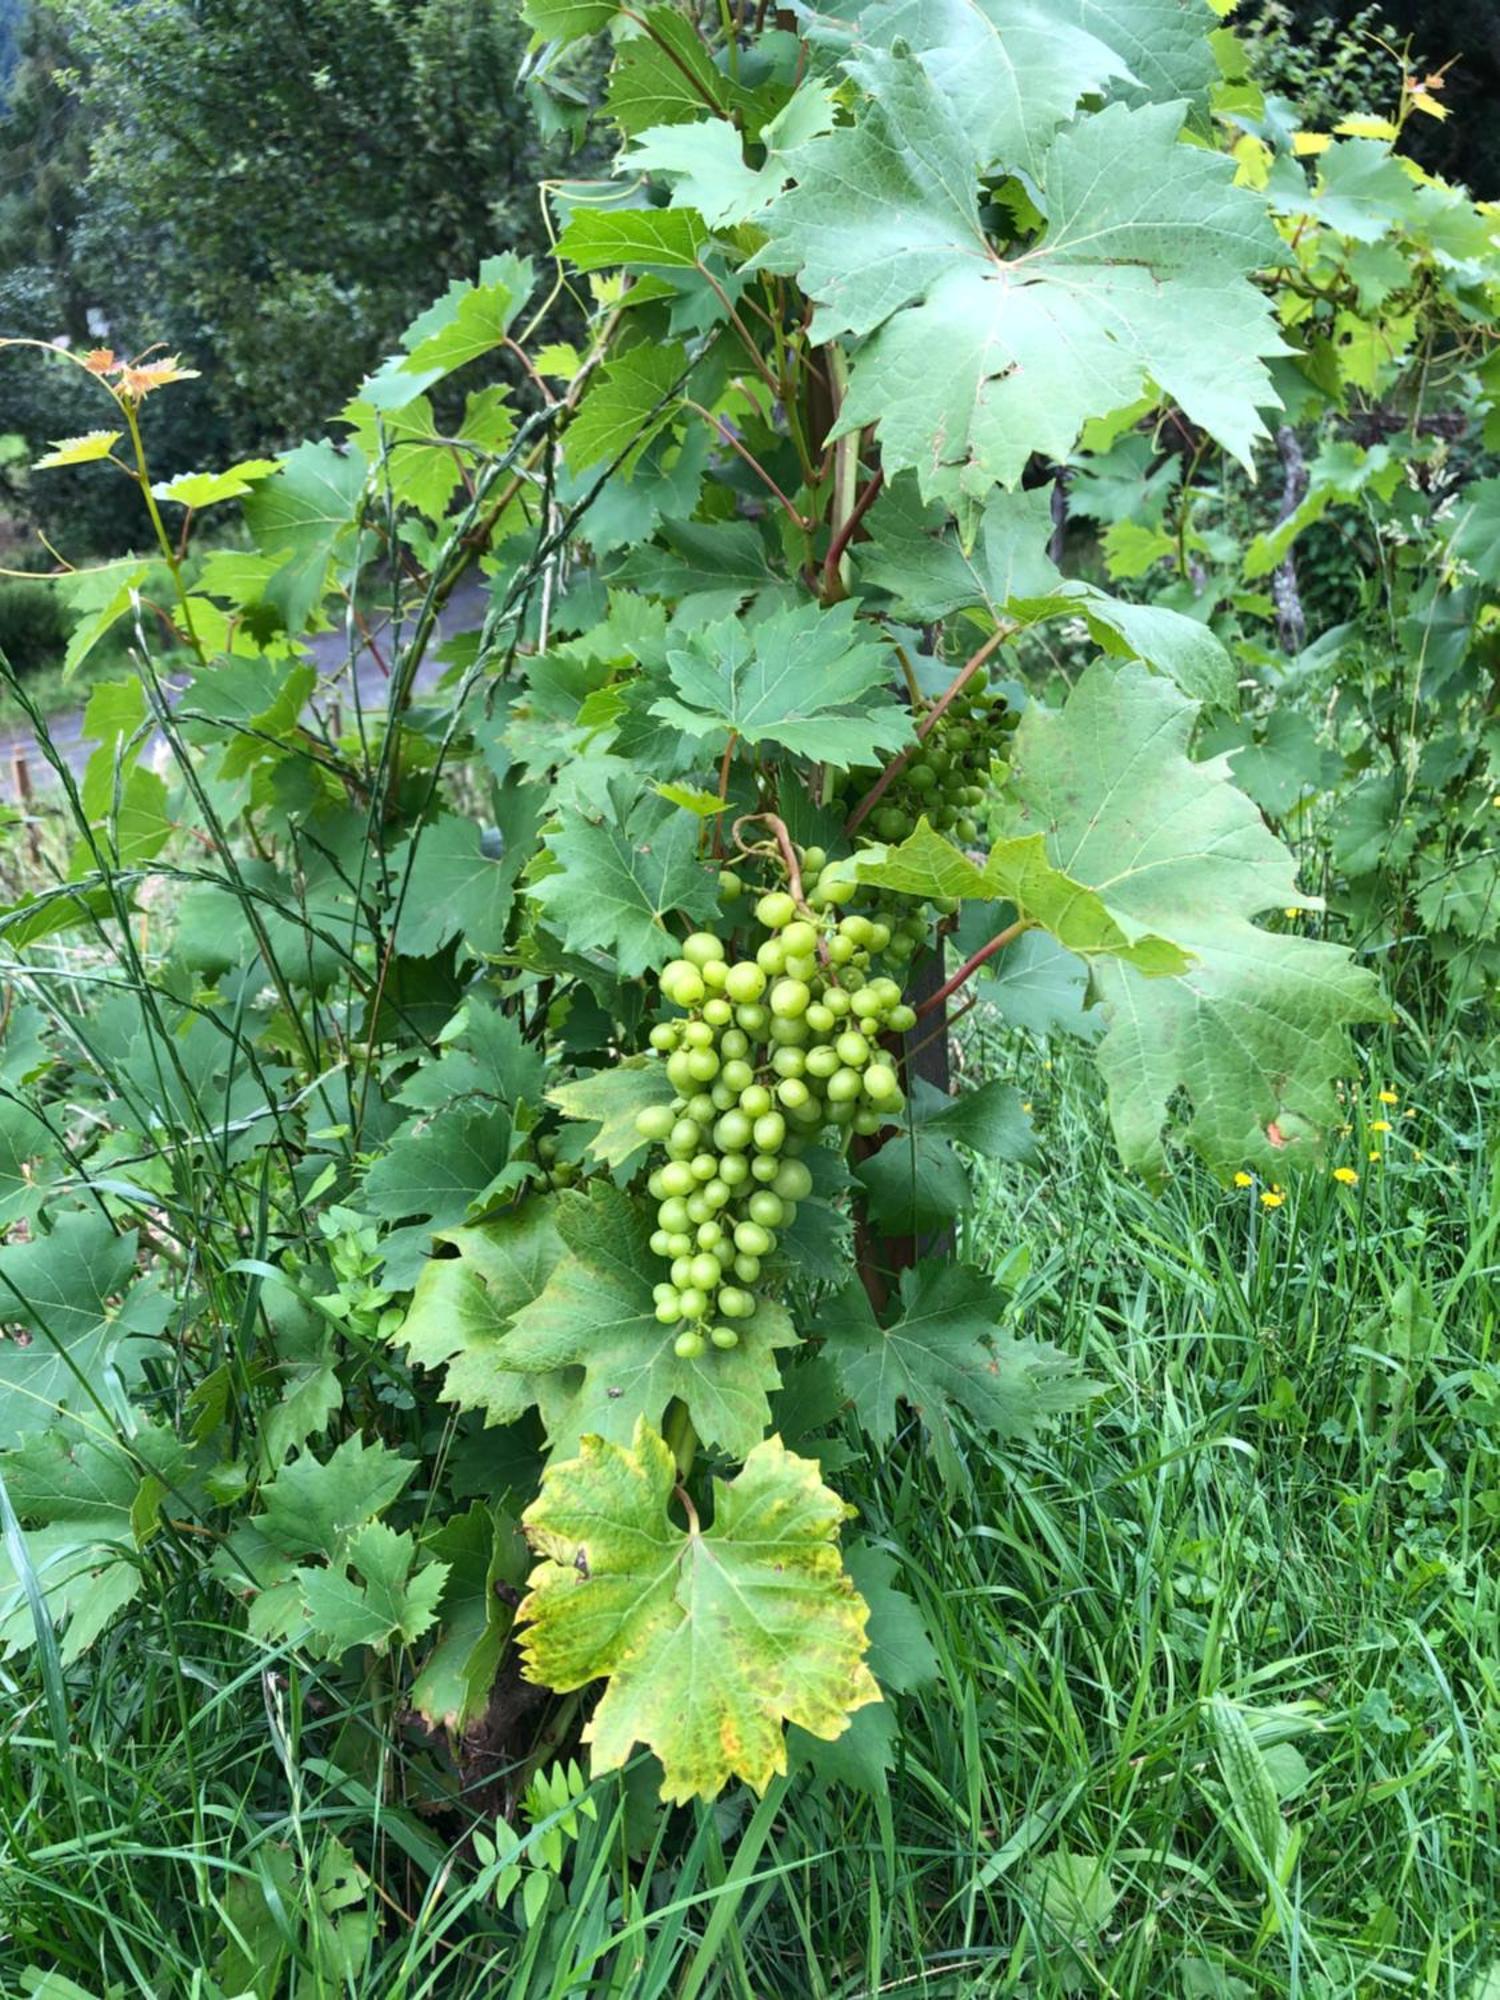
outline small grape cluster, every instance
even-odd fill
[[[921,741],[869,816],[868,831],[883,843],[905,840],[923,815],[937,831],[948,834],[963,844],[978,839],[982,830],[978,815],[990,790],[990,769],[996,734],[1015,724],[1002,693],[976,681],[952,701],[928,736]]]
[[[661,992],[684,1016],[653,1027],[650,1043],[662,1054],[676,1094],[671,1104],[647,1107],[635,1121],[641,1136],[663,1147],[667,1158],[651,1172],[647,1188],[659,1207],[651,1249],[670,1264],[669,1277],[655,1287],[656,1316],[663,1325],[680,1325],[674,1349],[685,1360],[739,1344],[739,1326],[757,1311],[753,1288],[814,1181],[802,1155],[827,1127],[872,1135],[895,1116],[904,1101],[897,1070],[881,1048],[880,1036],[905,1032],[917,1019],[894,980],[869,971],[871,960],[891,945],[890,927],[857,914],[837,914],[847,883],[837,882],[830,897],[808,890],[802,911],[791,893],[774,889],[758,899],[754,914],[767,934],[752,956],[731,958],[717,934],[696,932],[660,976]],[[814,849],[803,857],[804,885],[822,866]]]

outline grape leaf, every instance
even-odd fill
[[[265,598],[281,612],[288,632],[300,633],[320,601],[330,560],[352,526],[364,483],[365,461],[357,450],[341,451],[326,441],[304,443],[280,459],[277,474],[258,483],[244,501],[244,517],[260,552],[278,563],[265,587]]]
[[[137,1532],[135,1514],[145,1484],[163,1491],[163,1480],[180,1487],[190,1451],[164,1428],[142,1426],[125,1449],[110,1435],[72,1428],[36,1434],[0,1461],[0,1472],[20,1524],[23,1553],[34,1574],[52,1623],[64,1629],[60,1655],[65,1666],[83,1655],[120,1611],[139,1595],[143,1578],[134,1554],[144,1535]],[[0,1544],[0,1654],[13,1655],[32,1647],[37,1636],[27,1588],[9,1549]]]
[[[700,862],[698,851],[699,821],[650,794],[638,800],[623,823],[618,816],[600,825],[576,810],[565,810],[545,843],[559,870],[531,881],[529,891],[569,951],[612,953],[622,978],[632,979],[667,962],[678,946],[664,919],[677,912],[691,924],[712,921],[718,910],[717,876]]]
[[[527,1171],[522,1163],[507,1164],[512,1131],[511,1119],[503,1108],[474,1109],[459,1102],[430,1119],[414,1118],[397,1130],[386,1153],[371,1165],[364,1180],[364,1201],[371,1213],[390,1221],[420,1216],[436,1229],[449,1228],[463,1222],[471,1205],[481,1197],[516,1186]]]
[[[794,1344],[796,1336],[782,1307],[763,1299],[754,1318],[740,1323],[740,1345],[726,1353],[710,1348],[698,1359],[684,1360],[673,1352],[676,1329],[657,1322],[651,1285],[660,1264],[649,1248],[650,1228],[638,1206],[612,1188],[595,1183],[591,1195],[565,1194],[558,1202],[558,1228],[570,1254],[557,1265],[539,1297],[515,1313],[503,1346],[509,1365],[540,1375],[561,1368],[582,1368],[583,1380],[570,1404],[542,1412],[554,1450],[571,1449],[589,1433],[620,1442],[628,1440],[638,1415],[659,1423],[674,1396],[683,1402],[701,1441],[742,1459],[769,1428],[769,1393],[780,1385],[775,1350]]]
[[[620,470],[627,479],[658,432],[674,415],[674,391],[689,370],[686,352],[679,342],[645,343],[628,350],[602,368],[567,431],[566,454],[569,469],[576,474],[602,460],[620,458]]]
[[[47,1184],[42,1170],[53,1162],[58,1144],[47,1124],[22,1099],[0,1094],[0,1233],[9,1229],[17,1220],[34,1215],[44,1199]],[[6,1303],[0,1298],[0,1321],[6,1316]]]
[[[1117,1144],[1126,1163],[1158,1177],[1167,1165],[1165,1139],[1179,1090],[1192,1107],[1180,1137],[1218,1173],[1247,1167],[1278,1173],[1342,1115],[1333,1084],[1352,1062],[1348,1028],[1386,1013],[1375,980],[1340,947],[1256,928],[1253,917],[1272,908],[1317,906],[1297,888],[1293,859],[1231,782],[1223,759],[1195,764],[1187,753],[1197,705],[1142,669],[1095,666],[1087,671],[1060,712],[1030,709],[1013,741],[1013,786],[1024,825],[1042,830],[1054,865],[1092,888],[1114,922],[1132,937],[1160,924],[1193,956],[1185,972],[1148,979],[1127,963],[1096,957],[1092,977],[1108,1031],[1095,1050],[1106,1081]]]
[[[613,1171],[624,1170],[649,1144],[636,1130],[635,1120],[640,1111],[654,1105],[669,1105],[676,1095],[660,1060],[649,1055],[624,1059],[548,1091],[547,1100],[559,1108],[567,1119],[594,1123],[599,1128],[586,1140],[587,1153]]]
[[[787,1765],[785,1722],[830,1739],[846,1728],[849,1713],[881,1697],[865,1661],[867,1610],[842,1564],[837,1540],[845,1505],[819,1481],[816,1464],[790,1455],[775,1437],[755,1445],[735,1479],[716,1483],[712,1524],[679,1529],[667,1511],[678,1475],[672,1452],[642,1419],[628,1448],[589,1435],[575,1460],[550,1466],[524,1524],[541,1557],[518,1615],[526,1626],[521,1642],[527,1677],[562,1692],[605,1676],[609,1682],[585,1730],[596,1772],[619,1767],[639,1741],[663,1763],[663,1800],[710,1799],[735,1775],[759,1792]]]
[[[867,1663],[883,1693],[906,1693],[931,1684],[938,1676],[939,1664],[916,1604],[892,1583],[899,1565],[891,1552],[867,1543],[856,1543],[846,1550],[846,1569],[869,1610]],[[849,1728],[833,1741],[819,1739],[794,1726],[788,1736],[788,1753],[794,1768],[804,1762],[822,1784],[845,1783],[871,1794],[883,1794],[896,1751],[897,1717],[888,1700],[862,1708],[851,1717]]]
[[[993,253],[980,218],[976,142],[914,54],[873,52],[845,66],[866,97],[858,122],[810,142],[789,161],[798,181],[762,214],[769,240],[750,265],[796,274],[817,305],[813,336],[825,341],[843,332],[861,337],[837,433],[877,426],[887,473],[914,468],[923,494],[973,513],[996,483],[1014,486],[1032,453],[1066,458],[1087,418],[1129,403],[1151,382],[1243,461],[1264,428],[1257,409],[1277,402],[1263,358],[1283,350],[1268,303],[1248,277],[1282,253],[1262,201],[1233,185],[1232,162],[1178,141],[1182,105],[1111,106],[1058,132],[1040,169],[1048,227],[1038,241],[1006,261]]]
[[[407,956],[430,957],[452,938],[461,937],[478,953],[493,955],[503,950],[517,877],[528,857],[530,841],[525,838],[513,847],[508,841],[499,857],[487,854],[478,822],[445,812],[429,825],[423,827],[402,847],[394,863],[403,890],[396,933],[398,949]],[[533,834],[545,800],[537,786],[513,785],[509,792],[536,803],[532,815]]]
[[[406,1348],[412,1361],[428,1369],[445,1371],[441,1395],[461,1409],[482,1409],[487,1425],[514,1422],[539,1399],[539,1384],[507,1358],[504,1336],[515,1313],[538,1296],[564,1253],[550,1204],[535,1200],[496,1222],[444,1232],[438,1240],[459,1254],[433,1257],[422,1267],[408,1312],[391,1339]]]
[[[684,646],[668,651],[668,668],[678,694],[655,701],[651,713],[694,736],[715,738],[732,733],[748,745],[770,744],[842,769],[878,763],[913,739],[910,713],[888,690],[891,668],[887,650],[858,638],[854,605],[845,603],[827,611],[812,603],[795,606],[750,625],[733,620],[694,633]]]
[[[415,1567],[419,1550],[413,1535],[370,1520],[348,1539],[335,1560],[323,1568],[301,1568],[295,1573],[308,1630],[299,1637],[314,1652],[334,1660],[355,1646],[383,1647],[396,1640],[411,1642],[433,1624],[449,1567],[436,1559]]]
[[[1048,141],[1085,95],[1103,95],[1111,83],[1134,81],[1122,57],[1086,28],[1028,0],[886,0],[864,12],[860,20],[861,44],[889,51],[899,40],[919,51],[922,65],[939,93],[950,103],[970,133],[981,168],[1020,172],[1037,184]]]
[[[1182,5],[1179,0],[1047,0],[1047,14],[1054,20],[1086,30],[1116,52],[1128,66],[1136,88],[1118,93],[1133,102],[1187,99],[1195,105],[1206,104],[1210,87],[1217,79],[1217,68],[1204,23],[1196,8]]]
[[[812,1331],[821,1335],[862,1425],[876,1444],[887,1444],[896,1434],[899,1403],[906,1403],[921,1420],[940,1475],[951,1488],[963,1474],[959,1413],[983,1434],[1005,1440],[1030,1440],[1048,1422],[1087,1401],[1096,1391],[1080,1375],[1075,1362],[1052,1345],[1014,1336],[1000,1327],[1002,1297],[987,1274],[971,1266],[928,1261],[901,1274],[899,1316],[882,1328],[857,1277],[824,1309]]]
[[[709,235],[702,218],[689,209],[667,210],[640,208],[621,210],[579,209],[558,241],[558,254],[570,260],[580,271],[589,272],[624,265],[661,268],[695,268]]]
[[[131,1284],[135,1267],[136,1233],[116,1233],[104,1216],[91,1212],[63,1214],[51,1234],[0,1247],[0,1447],[14,1444],[29,1432],[47,1428],[60,1411],[92,1411],[95,1396],[108,1402],[107,1370],[125,1386],[134,1381],[171,1315],[171,1302],[151,1277]]]
[[[899,845],[861,851],[854,866],[858,880],[904,894],[922,897],[1001,900],[1013,906],[1020,921],[1046,929],[1067,949],[1083,957],[1107,956],[1121,959],[1149,978],[1181,973],[1188,967],[1188,953],[1172,942],[1154,934],[1134,935],[1117,922],[1101,897],[1052,865],[1043,834],[1027,834],[997,841],[983,865],[975,862],[934,829],[923,815],[913,833]]]
[[[526,1550],[516,1522],[499,1510],[476,1502],[466,1513],[451,1516],[429,1538],[426,1545],[447,1568],[437,1640],[412,1686],[411,1705],[430,1723],[458,1734],[479,1718],[487,1707],[512,1617],[496,1586],[519,1587],[526,1578]]]

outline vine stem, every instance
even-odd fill
[[[881,468],[876,470],[855,501],[847,517],[834,535],[824,563],[822,595],[825,603],[833,601],[833,593],[842,587],[840,565],[847,549],[865,514],[884,487],[884,472]]]
[[[965,662],[944,692],[917,723],[916,732],[919,743],[924,740],[952,703],[997,649],[1011,634],[1015,627],[1002,624]],[[914,750],[909,748],[899,753],[884,769],[866,794],[856,805],[845,824],[845,832],[852,834],[866,818],[910,760]]]
[[[771,828],[787,873],[789,889],[799,909],[807,910],[799,866],[793,844],[784,821],[777,815],[770,813],[756,813],[741,816],[731,827],[731,837],[744,853],[752,851],[741,836],[741,828],[755,822],[766,824]]]
[[[812,525],[798,511],[795,505],[769,472],[734,433],[727,419],[715,416],[691,398],[682,397],[683,407],[692,410],[708,424],[720,442],[728,445],[752,470],[781,506],[800,533],[809,534]]]
[[[964,984],[980,966],[1012,942],[1030,926],[1028,919],[1018,918],[969,957],[952,976],[922,1003],[917,1010],[919,1018],[942,1006],[951,994]]]

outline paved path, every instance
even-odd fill
[[[27,729],[0,731],[0,800],[14,800],[18,795],[18,779],[22,763],[34,789],[39,793],[57,784],[56,774],[37,746],[33,732]],[[483,583],[467,582],[455,590],[439,621],[439,630],[418,673],[416,688],[430,687],[444,669],[435,656],[444,637],[478,628],[483,619],[489,593]],[[52,715],[48,725],[52,741],[76,776],[82,773],[93,746],[82,737],[83,711],[79,710]],[[348,670],[347,639],[341,630],[312,636],[302,648],[324,677]],[[361,649],[354,661],[361,705],[367,708],[384,708],[388,681],[378,661],[368,649]],[[159,736],[146,747],[147,762],[164,746]],[[373,635],[380,644],[380,627]]]

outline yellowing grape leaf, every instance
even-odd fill
[[[594,1123],[597,1127],[586,1143],[587,1154],[611,1169],[625,1168],[649,1143],[636,1131],[636,1114],[653,1105],[671,1105],[675,1094],[662,1062],[654,1056],[638,1056],[619,1061],[549,1090],[546,1097],[569,1120]]]
[[[98,430],[69,438],[53,441],[53,449],[37,460],[33,469],[55,469],[75,466],[108,458],[114,446],[124,434],[119,431]]]
[[[1167,1168],[1166,1133],[1176,1125],[1179,1093],[1192,1107],[1179,1136],[1218,1173],[1249,1166],[1273,1174],[1316,1147],[1317,1135],[1342,1116],[1333,1085],[1352,1063],[1349,1027],[1385,1014],[1376,980],[1341,947],[1257,928],[1258,913],[1317,903],[1298,889],[1294,860],[1232,781],[1224,758],[1195,763],[1187,753],[1197,707],[1169,683],[1137,667],[1096,665],[1086,672],[1061,711],[1029,710],[1012,744],[1012,790],[1020,805],[1019,828],[1041,833],[1052,865],[1090,890],[1127,937],[1166,933],[1192,957],[1180,974],[1150,979],[1120,957],[1096,957],[1091,978],[1108,1030],[1096,1048],[1119,1149],[1127,1164],[1157,1177]]]
[[[710,1799],[736,1776],[759,1792],[788,1765],[784,1727],[789,1721],[825,1740],[839,1736],[853,1711],[881,1698],[865,1660],[867,1609],[844,1568],[837,1540],[846,1507],[820,1480],[816,1463],[794,1456],[774,1437],[755,1446],[735,1479],[714,1484],[714,1520],[679,1527],[668,1511],[677,1477],[675,1458],[658,1434],[642,1419],[628,1448],[593,1436],[583,1438],[578,1459],[550,1466],[523,1523],[541,1558],[518,1616],[526,1626],[521,1642],[528,1678],[562,1692],[606,1676],[608,1684],[585,1730],[596,1771],[619,1767],[637,1742],[653,1750],[662,1763],[664,1800]]]

